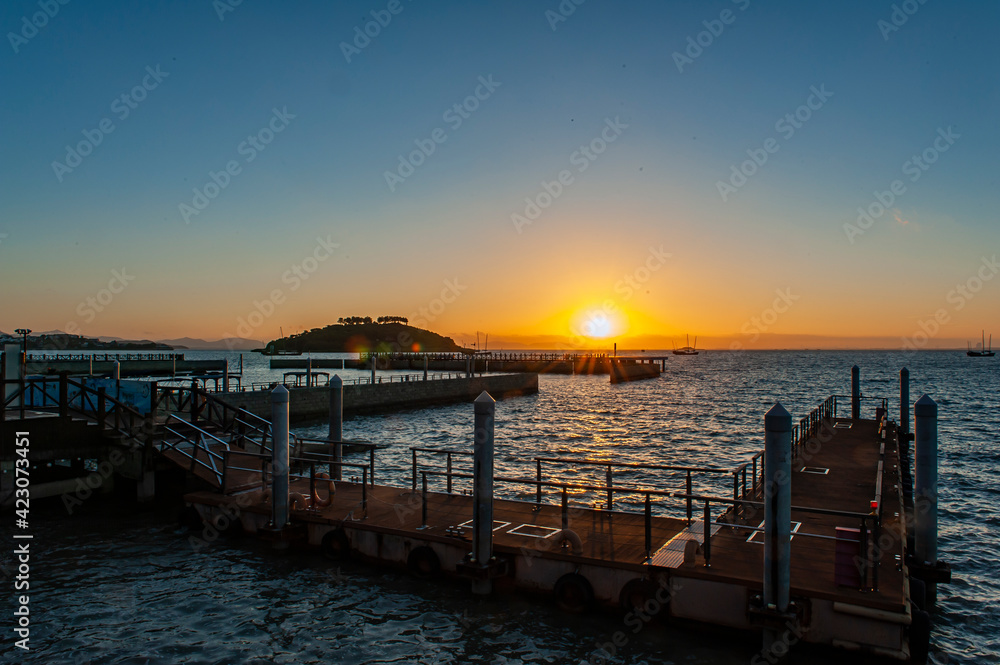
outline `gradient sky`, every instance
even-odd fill
[[[892,33],[893,2],[583,2],[562,22],[557,0],[474,3],[399,0],[400,11],[348,62],[342,47],[391,2],[244,2],[220,14],[220,2],[76,2],[65,4],[35,33],[22,21],[42,11],[38,2],[7,1],[2,7],[0,166],[0,328],[65,329],[75,322],[83,334],[144,338],[248,336],[259,340],[331,323],[339,316],[397,314],[457,338],[488,330],[494,340],[564,339],[581,330],[651,343],[689,332],[752,345],[757,334],[909,338],[930,346],[1000,328],[1000,280],[987,260],[998,254],[1000,7],[993,3],[904,2],[914,13]],[[241,172],[188,224],[179,208],[234,159]],[[384,176],[438,128],[447,139],[392,192]],[[717,185],[771,137],[778,150],[724,201]],[[530,226],[511,221],[565,169],[573,179]],[[849,239],[845,229],[897,179],[904,189],[867,230]],[[115,128],[69,173],[53,168],[107,117]],[[276,108],[295,116],[250,163],[240,144],[269,125]],[[445,113],[478,90],[480,77],[500,83],[457,128]],[[775,124],[807,102],[814,87],[833,93],[790,135]],[[147,67],[167,74],[125,118],[116,99],[149,79]],[[620,135],[580,173],[580,152],[617,119]],[[906,162],[928,149],[938,158],[914,182]],[[705,47],[680,72],[675,59],[700,35]],[[328,259],[312,263],[318,237],[339,245]],[[116,269],[131,278],[119,294],[104,293]],[[295,266],[316,269],[305,280],[288,276]],[[793,299],[772,311],[779,290]]]

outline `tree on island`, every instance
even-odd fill
[[[371,317],[349,316],[351,317],[341,317],[337,319],[337,323],[341,325],[362,325],[374,323]],[[379,316],[374,322],[378,324],[382,324],[399,323],[405,325],[408,323],[408,318],[400,316]]]

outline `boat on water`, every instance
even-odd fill
[[[994,357],[996,353],[991,350],[992,338],[990,335],[990,343],[988,347],[986,343],[985,331],[983,331],[983,337],[982,342],[978,349],[973,349],[970,344],[967,352],[967,356],[974,357]]]
[[[696,347],[697,343],[697,337],[696,335],[694,347],[690,345],[690,337],[691,336],[687,335],[687,345],[683,347],[679,348],[674,348],[672,352],[675,355],[698,355],[699,353]]]

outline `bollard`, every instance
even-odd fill
[[[851,404],[852,412],[852,419],[856,420],[860,419],[860,399],[861,395],[860,388],[860,369],[857,365],[853,365],[851,372],[851,396],[852,400]]]
[[[495,400],[484,390],[474,402],[475,423],[474,430],[474,488],[473,555],[480,566],[488,565],[493,556],[492,530],[493,524],[494,437]],[[488,578],[472,580],[472,593],[483,595],[491,593],[493,587],[492,580]]]
[[[764,523],[764,572],[763,593],[765,606],[784,613],[788,609],[790,592],[790,538],[791,516],[791,443],[792,417],[780,403],[776,403],[765,416],[765,451],[764,466],[765,470]],[[768,649],[779,639],[777,630],[764,630],[764,648]]]
[[[914,539],[916,560],[934,565],[937,561],[937,496],[938,406],[934,400],[925,394],[914,404],[914,450],[915,466],[914,499],[915,529]],[[936,597],[936,583],[926,582],[927,599],[932,602]]]
[[[289,507],[288,503],[289,489],[289,392],[283,385],[279,385],[270,393],[273,446],[272,459],[272,528],[281,529],[287,524],[289,517]]]
[[[910,402],[909,391],[909,370],[905,367],[900,370],[899,377],[900,401],[899,434],[899,438],[901,447],[905,446],[909,429],[909,406]]]
[[[343,381],[336,373],[330,381],[329,422],[328,439],[331,443],[334,467],[331,477],[336,481],[342,480],[343,442]]]

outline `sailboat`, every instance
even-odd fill
[[[687,346],[679,348],[674,348],[672,353],[675,355],[698,355],[699,351],[696,349],[697,341],[697,335],[695,341],[695,345],[692,347],[690,344],[690,337],[691,336],[687,335]]]
[[[983,337],[981,345],[978,349],[973,349],[970,344],[967,352],[967,356],[974,357],[994,357],[996,353],[991,350],[992,340],[992,336],[990,336],[990,343],[988,347],[986,344],[985,331],[983,331]]]

